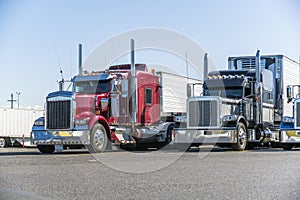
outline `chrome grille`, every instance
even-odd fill
[[[189,125],[191,127],[214,127],[219,126],[218,122],[219,117],[218,110],[218,101],[209,99],[211,100],[204,100],[190,101],[189,104],[189,111],[188,115]]]
[[[296,128],[300,128],[300,101],[296,102],[295,103],[295,126]]]
[[[69,129],[71,124],[71,101],[69,100],[60,100],[58,101],[47,101],[46,121],[46,128],[49,129]]]

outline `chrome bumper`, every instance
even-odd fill
[[[90,135],[90,131],[88,130],[64,131],[57,131],[39,130],[35,130],[31,132],[31,143],[37,145],[86,145],[90,144],[90,140],[89,139]]]
[[[194,144],[192,143],[202,144],[206,144],[227,143],[235,143],[237,142],[236,135],[236,130],[205,130],[185,129],[175,129],[174,131],[173,138],[173,142],[176,143],[187,143]]]
[[[300,130],[282,130],[280,133],[280,143],[300,143]]]

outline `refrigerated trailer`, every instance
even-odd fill
[[[6,147],[12,145],[16,141],[20,143],[23,143],[21,142],[30,138],[30,132],[36,118],[43,116],[44,111],[43,110],[35,109],[26,109],[22,108],[18,109],[15,109],[0,107],[0,147]]]
[[[194,78],[189,78],[178,74],[174,74],[167,72],[160,71],[156,73],[159,77],[161,88],[160,102],[161,106],[161,116],[170,114],[171,113],[186,113],[186,101],[188,96],[193,95],[200,95],[202,92],[202,83],[203,82],[198,79]],[[194,86],[194,94],[188,94],[189,92],[187,88],[190,84]]]

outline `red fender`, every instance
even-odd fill
[[[101,115],[97,115],[93,117],[90,121],[89,126],[89,130],[91,130],[95,124],[96,123],[100,121],[102,121],[102,124],[108,128],[109,126],[109,124],[105,117],[104,117]]]

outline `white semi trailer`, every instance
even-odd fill
[[[43,116],[44,111],[43,110],[35,109],[15,109],[0,107],[0,146],[1,148],[9,146],[15,143],[15,141],[22,143],[22,141],[26,140],[30,138],[30,133],[35,119],[39,117]]]

